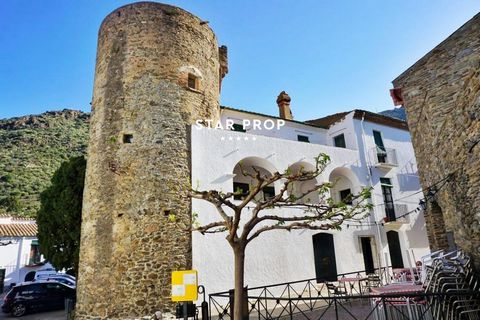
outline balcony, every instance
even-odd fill
[[[386,148],[376,146],[376,147],[372,148],[371,153],[371,159],[373,159],[373,162],[374,166],[383,169],[388,169],[388,170],[394,167],[398,166],[396,151],[395,149],[390,148]]]
[[[388,205],[388,203],[385,207],[385,213],[386,215],[384,219],[385,223],[385,228],[389,230],[393,230],[398,229],[403,225],[409,223],[409,219],[408,215],[404,217],[401,216],[408,212],[408,207],[404,204],[400,204]]]

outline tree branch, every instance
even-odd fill
[[[332,224],[312,225],[306,222],[296,222],[286,225],[272,225],[263,227],[257,230],[252,236],[247,239],[247,243],[248,243],[257,237],[261,234],[268,231],[275,230],[285,230],[290,231],[295,229],[299,229],[322,230],[328,230],[334,228],[337,223]]]
[[[218,222],[213,222],[203,226],[197,227],[192,229],[192,231],[197,231],[201,233],[202,234],[208,233],[223,232],[227,230],[227,225],[225,221],[216,221]],[[224,228],[211,231],[210,229],[214,228],[218,228],[216,227],[224,227]],[[217,231],[220,230],[222,231]]]

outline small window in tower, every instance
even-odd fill
[[[123,137],[123,143],[132,143],[133,141],[133,135],[131,134],[124,134]]]
[[[188,76],[188,82],[187,84],[189,88],[193,89],[198,90],[198,78],[194,75],[189,73]]]

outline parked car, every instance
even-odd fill
[[[28,282],[20,284],[12,288],[5,296],[2,307],[2,311],[6,313],[11,313],[14,317],[19,317],[31,312],[49,310],[62,309],[65,305],[65,299],[75,299],[75,288],[59,282],[53,281],[46,281],[40,280],[35,282]]]

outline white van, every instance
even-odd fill
[[[52,268],[48,268],[50,269],[44,269],[35,271],[35,275],[34,279],[37,280],[41,278],[57,275],[58,274],[56,270]]]

